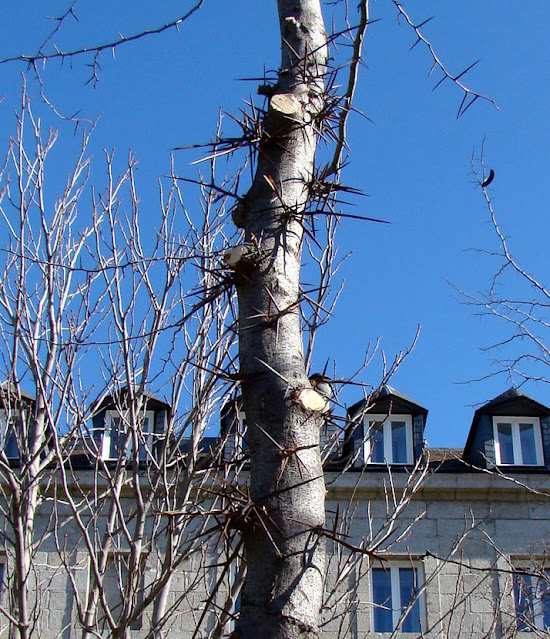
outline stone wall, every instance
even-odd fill
[[[416,486],[407,473],[369,470],[363,474],[353,471],[340,475],[327,473],[327,529],[346,542],[342,545],[330,539],[323,632],[328,639],[391,636],[374,632],[371,567],[412,566],[418,568],[423,637],[448,639],[517,637],[512,575],[514,567],[526,567],[533,559],[541,564],[548,553],[550,537],[550,478],[548,474],[516,475],[511,479],[476,471],[456,474],[430,473]],[[36,523],[40,541],[35,557],[32,581],[37,603],[36,636],[45,639],[82,637],[73,589],[84,602],[90,581],[90,564],[82,538],[69,509],[57,502],[54,515],[53,501],[45,501]],[[163,638],[191,639],[206,605],[209,609],[197,637],[208,637],[235,583],[235,571],[224,571],[222,558],[227,550],[218,534],[216,544],[197,544],[172,574],[167,590],[167,615]],[[148,550],[143,578],[144,592],[159,574],[165,551],[157,534],[157,547]],[[132,639],[147,639],[153,609],[150,605],[130,632]],[[106,593],[114,603],[118,585],[115,573],[107,577]],[[10,571],[9,567],[4,576],[3,605],[9,609],[5,587]],[[4,563],[11,561],[9,545],[5,546]],[[1,622],[0,637],[7,637],[6,622]],[[232,626],[229,616],[225,625],[226,635]],[[403,637],[415,637],[420,633],[403,633]],[[217,584],[218,595],[210,597]],[[538,636],[529,632],[525,637]]]

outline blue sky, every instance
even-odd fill
[[[432,93],[436,79],[426,77],[432,61],[420,46],[409,52],[415,38],[407,27],[397,22],[395,10],[389,0],[376,0],[371,7],[372,18],[381,18],[369,28],[355,105],[372,120],[354,117],[349,126],[350,162],[341,181],[370,194],[355,201],[351,212],[387,219],[389,226],[344,220],[339,238],[341,254],[353,251],[342,272],[347,285],[332,320],[319,339],[315,361],[318,368],[335,359],[337,374],[344,377],[361,366],[365,347],[379,337],[389,360],[411,342],[419,323],[423,328],[416,348],[391,383],[429,410],[427,436],[430,445],[462,446],[476,406],[511,386],[506,377],[468,383],[493,371],[491,357],[479,350],[499,337],[499,327],[474,315],[473,309],[460,302],[450,283],[473,293],[487,288],[495,263],[474,249],[495,249],[496,242],[482,196],[469,174],[471,153],[485,140],[485,159],[497,176],[489,190],[500,221],[517,256],[543,279],[548,275],[547,240],[550,230],[546,191],[550,170],[550,94],[549,3],[481,0],[410,0],[404,4],[416,21],[437,16],[424,30],[451,71],[457,73],[479,58],[481,62],[466,76],[466,83],[497,101],[499,109],[478,101],[461,119],[455,117],[462,95],[448,81]],[[205,0],[204,8],[181,27],[179,35],[173,31],[118,49],[114,58],[104,53],[98,85],[87,84],[89,59],[74,59],[72,64],[49,63],[42,73],[47,93],[61,111],[94,119],[101,114],[92,145],[99,172],[103,149],[115,148],[122,163],[131,147],[140,161],[139,187],[144,208],[157,202],[157,178],[168,173],[170,148],[210,140],[220,109],[236,113],[258,84],[238,79],[259,76],[278,65],[279,50],[275,2]],[[60,49],[95,43],[167,22],[190,3],[100,0],[88,3],[76,4],[77,21],[69,22],[56,39]],[[44,16],[61,14],[69,2],[40,3],[6,0],[0,12],[0,57],[33,52],[52,27]],[[21,90],[21,64],[0,65],[0,148],[6,148]],[[176,153],[177,172],[192,177],[195,170],[190,164],[197,153]],[[543,403],[550,404],[550,393],[542,384],[524,386],[524,391]],[[376,384],[380,371],[379,358],[361,375],[364,382]],[[327,25],[340,7],[325,6]],[[343,398],[350,404],[360,397],[351,388]],[[29,93],[38,95],[37,84],[29,77]]]

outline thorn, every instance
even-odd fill
[[[481,61],[479,59],[470,65],[454,78],[453,77],[454,82],[458,80],[467,73]]]
[[[465,107],[461,108],[461,109],[457,115],[457,119],[463,115],[472,105],[479,97],[479,95],[475,95]]]
[[[266,181],[274,192],[278,191],[277,190],[276,185],[272,177],[269,175],[264,174],[263,176]]]
[[[424,20],[424,21],[417,25],[415,27],[416,30],[423,28],[424,26],[430,22],[435,19],[435,16],[431,16],[431,17]]]
[[[445,73],[443,76],[436,84],[433,88],[432,91],[434,92],[448,77]]]

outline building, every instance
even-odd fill
[[[349,540],[369,539],[365,546],[375,551],[347,575],[347,593],[329,610],[346,609],[348,636],[365,637],[399,630],[408,636],[459,637],[520,637],[549,636],[550,621],[550,525],[550,410],[514,389],[504,393],[476,411],[464,450],[426,449],[423,436],[428,411],[387,386],[369,408],[362,402],[351,407],[347,457],[352,467],[332,481],[329,474],[329,512],[342,511],[342,501],[350,504],[353,515],[345,531]],[[342,550],[333,554],[331,580],[339,581],[348,558]],[[344,619],[336,614],[331,629]]]
[[[327,414],[326,457],[328,565],[323,632],[326,637],[526,638],[550,637],[550,409],[513,389],[476,410],[464,450],[426,448],[424,433],[428,411],[387,385],[370,402],[360,401],[348,410],[345,435],[338,438]],[[170,405],[146,393],[135,406],[130,392],[124,390],[97,401],[91,428],[48,443],[42,453],[45,462],[39,475],[42,491],[37,503],[27,579],[32,635],[46,638],[91,636],[149,637],[152,624],[161,627],[163,637],[219,637],[229,633],[238,610],[242,566],[225,559],[236,556],[237,522],[246,499],[246,419],[238,400],[226,404],[221,415],[221,436],[194,442],[165,436],[171,416]],[[0,414],[5,452],[2,458],[3,555],[1,560],[3,609],[9,613],[18,591],[15,547],[14,486],[9,483],[10,473],[24,484],[30,460],[20,441],[13,442],[14,427],[30,408],[30,396],[11,401],[4,392]],[[8,621],[3,617],[0,636],[8,636]]]

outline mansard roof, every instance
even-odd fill
[[[127,386],[124,386],[110,393],[100,396],[94,403],[95,412],[115,408],[126,402],[129,390]],[[170,405],[160,398],[146,391],[143,391],[143,395],[148,409],[156,411],[161,410],[170,410]]]
[[[493,415],[502,415],[519,416],[523,415],[543,417],[550,414],[550,409],[526,395],[516,388],[511,388],[494,398],[478,409],[474,415],[474,422],[477,416],[485,412],[489,412]]]
[[[365,398],[357,402],[348,409],[348,415],[351,419],[368,405],[369,411],[374,413],[379,412],[383,414],[422,414],[425,420],[429,411],[389,385],[384,385],[369,398]]]
[[[19,398],[27,404],[31,404],[35,402],[35,397],[26,392],[9,380],[6,380],[0,384],[0,408],[5,408],[5,398],[9,397],[12,401]]]
[[[529,397],[516,388],[511,388],[489,401],[475,411],[462,458],[467,462],[485,468],[494,465],[494,452],[492,448],[494,439],[492,417],[497,416],[537,417],[542,420],[550,416],[550,408]]]

